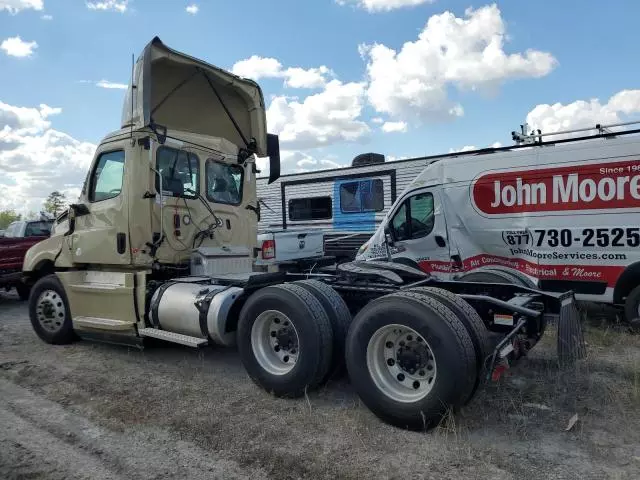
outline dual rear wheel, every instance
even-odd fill
[[[241,313],[238,328],[238,346],[243,363],[251,378],[264,389],[278,396],[289,397],[300,396],[324,383],[329,376],[345,365],[352,384],[365,405],[384,421],[403,428],[420,429],[434,427],[450,409],[456,409],[471,399],[480,381],[482,363],[489,350],[484,324],[473,308],[462,299],[444,290],[423,287],[386,295],[370,302],[351,320],[348,309],[341,297],[328,285],[315,281],[304,281],[264,288],[250,296]]]

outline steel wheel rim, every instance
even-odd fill
[[[391,324],[380,328],[375,332],[369,341],[366,354],[367,367],[370,375],[379,390],[394,401],[405,403],[411,403],[421,400],[430,394],[436,380],[436,361],[430,346],[423,336],[414,330],[406,326],[397,324]]]
[[[263,311],[256,319],[251,329],[251,344],[254,355],[258,363],[264,370],[273,375],[286,375],[295,367],[299,354],[299,338],[296,328],[287,315],[277,310]]]
[[[45,290],[40,293],[36,302],[36,317],[42,328],[49,332],[54,333],[58,332],[63,327],[66,314],[66,309],[62,298],[59,293],[53,290]]]

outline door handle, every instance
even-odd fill
[[[446,242],[443,236],[439,235],[435,235],[435,240],[436,244],[440,247],[444,247],[446,246]]]

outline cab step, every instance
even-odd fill
[[[153,328],[145,328],[137,330],[141,337],[148,337],[158,339],[191,347],[196,348],[207,345],[208,344],[208,340],[200,338]]]

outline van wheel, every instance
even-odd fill
[[[638,323],[640,316],[640,286],[637,286],[632,290],[626,298],[624,306],[624,313],[626,322],[631,323]]]
[[[463,282],[486,283],[511,284],[524,286],[522,281],[515,277],[499,270],[488,270],[474,271],[461,275],[457,280]]]
[[[237,335],[239,353],[244,366],[252,380],[261,387],[277,396],[284,397],[298,397],[315,388],[325,379],[331,365],[333,342],[333,334],[329,317],[319,300],[311,293],[302,287],[294,284],[282,284],[264,288],[251,295],[240,312]]]
[[[468,403],[473,397],[483,378],[485,360],[490,355],[492,348],[488,331],[482,319],[475,309],[467,302],[462,298],[446,290],[432,287],[416,287],[408,290],[418,292],[431,297],[439,301],[452,311],[464,325],[469,334],[474,346],[476,362],[477,378],[468,394],[464,404]]]
[[[414,291],[404,291],[383,296],[371,302],[360,311],[353,321],[347,337],[346,348],[346,363],[351,382],[363,403],[376,415],[386,422],[401,428],[416,430],[432,428],[440,422],[443,417],[463,404],[476,379],[476,358],[472,341],[464,325],[449,308],[434,298]]]
[[[315,280],[305,280],[292,283],[301,286],[310,292],[319,300],[328,316],[330,321],[333,332],[333,353],[332,366],[327,375],[339,374],[344,364],[344,346],[347,333],[352,320],[351,314],[346,304],[340,295],[328,285],[322,282]]]
[[[32,326],[38,336],[47,343],[54,344],[69,344],[75,339],[69,305],[65,291],[57,276],[53,274],[42,278],[32,287],[29,297],[29,313]]]

